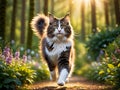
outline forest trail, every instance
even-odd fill
[[[41,82],[33,84],[28,86],[27,89],[32,90],[112,90],[112,87],[108,85],[96,83],[97,82],[90,81],[85,78],[76,76],[73,76],[70,80],[70,82],[66,83],[65,86],[58,86],[56,82],[46,81]]]

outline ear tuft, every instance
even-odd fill
[[[69,13],[65,15],[64,18],[65,21],[68,22],[70,21],[70,14]]]
[[[53,15],[49,13],[49,17],[50,23],[54,21],[54,16]]]

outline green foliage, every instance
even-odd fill
[[[22,45],[21,47],[17,46],[16,47],[14,40],[12,43],[6,42],[5,41],[1,39],[0,42],[0,89],[8,89],[15,90],[17,88],[21,88],[21,86],[32,83],[35,81],[39,81],[48,79],[49,76],[48,71],[45,65],[43,65],[40,61],[40,57],[38,53],[33,50],[27,49],[29,50],[25,50],[25,49]]]
[[[85,44],[81,42],[80,42],[77,40],[75,40],[75,44],[76,42],[75,47],[75,52],[76,50],[75,59],[75,65],[74,74],[78,74],[77,75],[79,74],[79,70],[82,66],[83,68],[83,66],[86,62],[87,61],[86,58],[86,51]]]
[[[32,67],[36,72],[36,78],[34,79],[35,81],[36,82],[44,80],[48,80],[49,78],[49,70],[48,70],[46,65],[42,63],[38,64],[40,63],[37,62],[36,61]]]
[[[109,43],[113,42],[118,35],[120,35],[120,28],[116,28],[115,30],[104,30],[100,32],[95,34],[96,35],[91,35],[88,42],[87,42],[86,46],[88,49],[88,55],[89,55],[95,59],[97,58],[100,52],[100,50],[104,49],[105,48],[109,45]]]
[[[115,41],[108,45],[108,46],[105,50],[104,48],[105,52],[105,53],[103,57],[102,58],[101,56],[102,60],[101,62],[92,62],[90,66],[86,67],[88,68],[86,69],[82,72],[86,73],[85,75],[89,78],[96,81],[97,79],[97,81],[107,83],[112,85],[116,87],[114,88],[118,88],[116,89],[120,88],[120,36],[118,36],[115,40]]]
[[[11,64],[7,64],[1,57],[0,60],[0,89],[15,89],[19,87],[17,86],[21,86],[27,84],[32,83],[34,78],[35,78],[36,75],[34,70],[31,69],[29,64],[26,64],[20,61],[17,61],[13,60]]]

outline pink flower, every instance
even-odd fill
[[[115,51],[115,53],[120,54],[120,49],[118,47]]]
[[[8,57],[10,54],[10,48],[9,47],[5,47],[3,51],[3,55],[6,57]]]
[[[38,62],[35,62],[34,66],[36,67],[34,68],[39,68],[39,66],[40,66]]]
[[[19,60],[20,54],[20,52],[18,51],[16,52],[15,53],[15,59],[18,60]]]
[[[27,60],[27,56],[25,55],[23,55],[23,62],[24,64]]]
[[[10,56],[6,57],[6,62],[7,64],[11,64],[13,56],[12,55],[8,55]]]

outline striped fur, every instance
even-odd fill
[[[70,23],[69,17],[68,13],[65,17],[59,19],[50,14],[49,17],[43,15],[39,15],[33,18],[31,24],[33,31],[38,35],[36,36],[41,36],[41,42],[40,47],[41,45],[41,50],[43,57],[47,63],[48,67],[50,71],[50,79],[52,80],[56,80],[57,77],[56,72],[56,68],[58,71],[58,85],[64,85],[66,80],[72,73],[73,68],[74,64],[74,50],[73,35],[73,31],[72,27]]]

